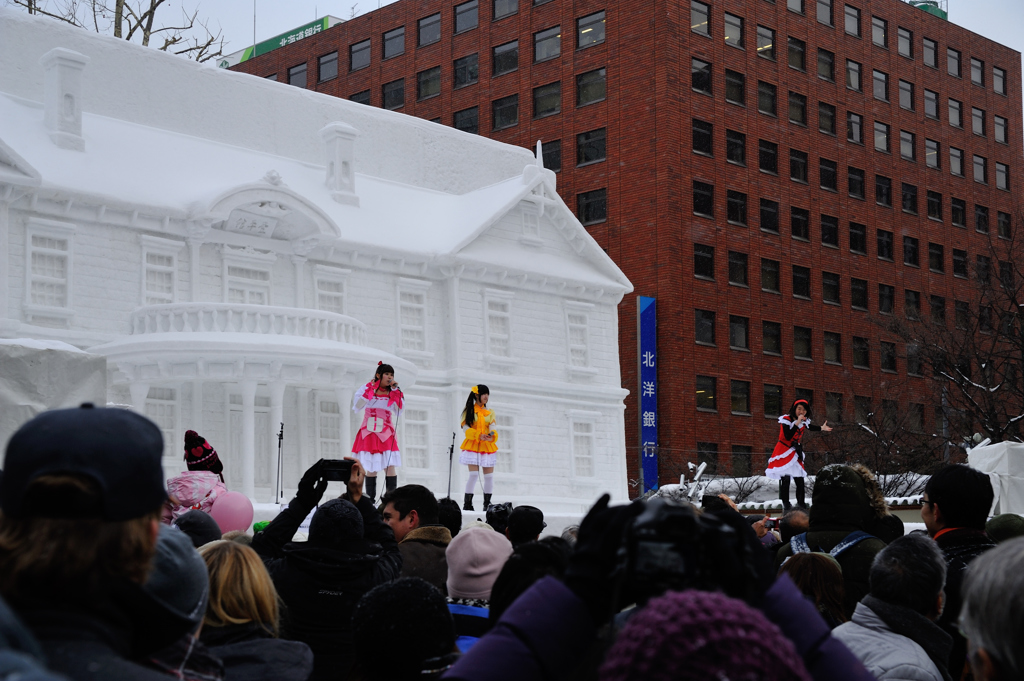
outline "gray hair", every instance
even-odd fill
[[[871,595],[885,602],[906,607],[925,616],[935,615],[936,601],[944,586],[946,575],[946,564],[943,556],[935,541],[922,533],[914,533],[896,539],[877,554],[870,569],[869,578]]]
[[[565,528],[561,534],[561,538],[568,543],[569,547],[571,548],[575,547],[577,541],[577,537],[579,529],[579,525],[570,525]]]
[[[1017,679],[1024,677],[1024,648],[1019,644],[1024,637],[1024,569],[1024,537],[1009,540],[976,558],[968,568],[963,590],[963,604],[960,616],[960,627],[974,649],[982,648],[987,652],[1000,672],[1000,678]]]

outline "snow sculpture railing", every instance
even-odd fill
[[[164,333],[243,333],[311,338],[367,346],[367,330],[365,324],[349,316],[317,310],[246,304],[202,303],[172,303],[146,306],[133,311],[131,318],[131,334],[136,335]]]

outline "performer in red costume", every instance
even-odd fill
[[[802,446],[802,438],[806,430],[829,432],[833,429],[825,421],[822,426],[811,425],[810,406],[807,400],[798,399],[793,404],[788,413],[779,417],[780,431],[778,441],[770,458],[765,475],[770,478],[779,480],[780,497],[783,503],[784,511],[788,512],[791,508],[789,497],[789,485],[791,476],[796,482],[797,507],[806,508],[805,500],[804,481],[806,474],[804,466],[804,454]]]
[[[396,425],[404,405],[404,396],[394,378],[393,366],[379,362],[373,380],[354,396],[353,411],[364,411],[362,424],[356,436],[352,449],[353,458],[359,461],[365,471],[366,495],[372,500],[376,500],[376,479],[378,471],[386,470],[386,492],[397,488],[397,467],[401,465],[401,457],[396,437]]]

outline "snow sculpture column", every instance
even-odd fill
[[[339,406],[340,426],[339,426],[342,451],[344,454],[353,445],[352,426],[352,406],[354,395],[354,389],[351,382],[346,381],[335,385],[335,390]]]
[[[145,403],[150,387],[148,383],[132,382],[129,387],[130,394],[133,408],[136,412],[144,416],[146,412],[145,407]]]
[[[255,485],[255,397],[257,386],[256,381],[243,381],[238,384],[242,395],[241,456],[242,464],[241,471],[242,487],[241,492],[251,499],[254,499]]]
[[[85,151],[85,144],[82,133],[81,86],[81,73],[90,60],[85,55],[63,48],[53,48],[39,60],[45,71],[44,78],[44,123],[52,142],[60,148],[78,151]]]
[[[295,307],[300,308],[305,307],[304,300],[304,266],[307,261],[306,257],[299,255],[292,255],[291,258],[294,266],[295,282]]]
[[[297,433],[296,438],[300,467],[300,475],[312,465],[312,449],[307,446],[307,440],[309,428],[309,397],[311,389],[307,387],[297,387],[296,391],[297,403]]]
[[[327,125],[319,133],[324,144],[326,156],[326,183],[332,197],[336,202],[359,207],[359,200],[355,190],[354,161],[354,142],[359,133],[356,129],[345,123],[335,122]]]

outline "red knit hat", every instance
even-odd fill
[[[718,593],[691,590],[683,592],[669,592],[653,600],[630,619],[607,655],[599,677],[601,681],[706,681],[710,679],[728,679],[732,681],[810,681],[810,676],[792,643],[760,612],[739,601]]]
[[[190,430],[185,432],[184,441],[184,458],[189,471],[209,471],[219,475],[223,470],[223,465],[214,449],[204,438],[194,431]]]

